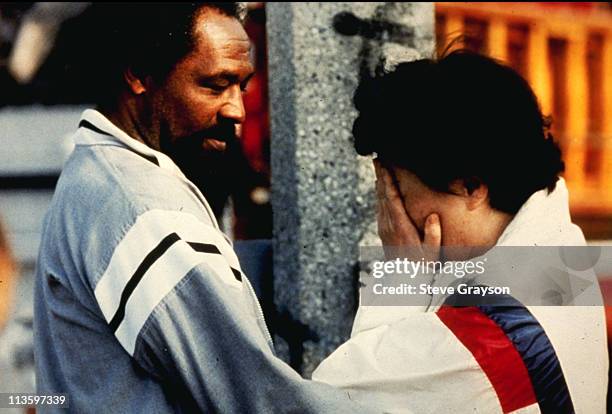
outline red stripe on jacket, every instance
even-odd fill
[[[519,353],[500,327],[476,307],[458,307],[444,306],[438,310],[437,314],[440,319],[472,354],[490,381],[497,395],[504,413],[509,413],[538,402],[526,367]]]

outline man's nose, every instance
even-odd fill
[[[235,85],[230,88],[227,92],[228,96],[226,101],[221,108],[219,113],[221,117],[231,120],[238,124],[245,122],[246,114],[242,96],[242,92],[239,85]]]

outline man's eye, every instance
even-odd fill
[[[210,87],[211,89],[215,91],[220,92],[224,91],[226,88],[226,86],[217,84],[212,84]]]
[[[213,90],[217,92],[221,92],[225,90],[229,85],[222,82],[204,82],[203,81],[202,86]]]

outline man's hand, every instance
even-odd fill
[[[439,260],[441,239],[441,228],[438,214],[432,213],[427,217],[424,228],[424,237],[422,241],[418,230],[406,211],[403,201],[396,184],[393,180],[390,171],[377,160],[373,160],[376,173],[377,214],[378,232],[384,247],[396,246],[407,247],[405,256],[412,260],[419,260],[423,258],[428,261]],[[393,257],[398,257],[397,249]]]

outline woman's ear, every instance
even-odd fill
[[[141,77],[136,75],[132,69],[133,68],[127,68],[124,72],[123,77],[131,92],[135,95],[141,95],[147,91],[145,84],[145,80]]]
[[[451,182],[449,189],[454,194],[464,197],[468,210],[474,210],[480,206],[488,200],[488,187],[477,178],[473,178],[469,179],[458,179]]]

